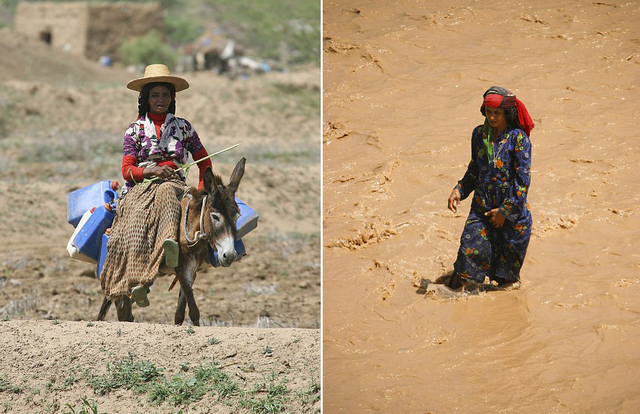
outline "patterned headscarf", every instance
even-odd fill
[[[496,108],[509,109],[515,107],[517,111],[518,119],[520,125],[526,134],[530,136],[531,131],[535,126],[524,104],[509,90],[497,86],[493,86],[484,93],[482,108],[486,106]]]

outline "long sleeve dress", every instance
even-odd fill
[[[487,277],[500,283],[516,282],[520,280],[520,270],[524,261],[531,234],[532,219],[527,201],[527,196],[530,183],[531,147],[530,139],[523,130],[507,128],[493,143],[492,154],[489,154],[483,142],[486,137],[486,126],[480,125],[473,130],[471,144],[471,160],[465,174],[456,187],[460,190],[462,201],[474,193],[470,211],[460,241],[460,246],[454,268],[462,279],[469,279],[482,283]],[[485,213],[497,207],[506,218],[504,225],[500,228],[493,227]]]

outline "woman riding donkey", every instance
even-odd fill
[[[148,288],[158,274],[161,267],[174,268],[178,266],[179,252],[179,226],[181,215],[181,199],[188,189],[183,174],[177,171],[179,165],[187,163],[189,152],[195,161],[209,156],[194,128],[187,120],[175,116],[176,94],[190,87],[186,80],[171,74],[165,65],[157,64],[147,66],[143,77],[128,82],[127,88],[139,92],[137,119],[126,129],[123,146],[122,173],[126,183],[122,196],[118,200],[117,211],[107,246],[108,252],[100,278],[106,298],[113,299],[130,295],[139,307],[149,306],[147,296]],[[199,163],[199,189],[204,189],[205,170],[212,167],[211,160],[207,159]]]

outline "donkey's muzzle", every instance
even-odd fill
[[[221,265],[225,267],[227,267],[231,265],[235,260],[237,256],[236,250],[232,248],[232,249],[229,250],[224,252],[219,251],[218,254],[218,259]]]

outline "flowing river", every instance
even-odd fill
[[[323,103],[323,413],[637,413],[640,406],[640,122],[640,1],[582,1],[364,0],[324,1]],[[471,130],[484,121],[479,110],[484,90],[495,84],[512,90],[526,105],[536,125],[532,133],[532,182],[528,200],[535,223],[519,290],[477,291],[455,294],[432,282],[451,271],[471,199],[464,200],[456,215],[446,209],[447,198],[469,163]]]

